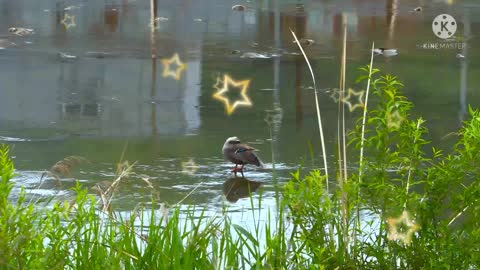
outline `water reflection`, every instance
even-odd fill
[[[226,198],[229,202],[234,203],[238,201],[239,199],[249,197],[251,193],[255,193],[257,189],[263,185],[263,183],[249,180],[243,177],[234,177],[227,180],[223,183],[223,191]]]
[[[468,67],[468,46],[463,46],[462,53],[464,59],[460,59],[460,85],[459,98],[460,102],[459,117],[459,126],[462,124],[468,114],[467,105],[467,89],[468,85],[467,81]],[[468,41],[469,37],[470,39],[471,32],[470,11],[466,9],[463,20],[464,28],[464,35]]]

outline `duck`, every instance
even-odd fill
[[[415,8],[410,12],[422,12],[423,10],[421,6],[419,6]]]
[[[235,11],[245,11],[246,9],[247,8],[243,5],[234,5],[233,7],[232,5],[232,10]]]
[[[232,171],[236,176],[238,171],[243,175],[243,169],[245,165],[250,164],[255,165],[258,167],[264,167],[263,163],[260,159],[255,153],[256,149],[246,144],[242,144],[239,138],[234,136],[227,138],[223,146],[222,151],[225,159],[235,164],[235,168]],[[239,169],[238,165],[242,165]]]
[[[24,36],[29,35],[34,33],[34,31],[33,29],[17,27],[12,27],[8,29],[8,31],[16,35],[20,36]]]
[[[373,50],[375,54],[380,55],[382,55],[388,57],[398,55],[398,49],[392,49],[380,48],[376,48]]]

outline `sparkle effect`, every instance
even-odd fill
[[[61,22],[65,27],[67,30],[72,27],[75,27],[76,25],[75,20],[75,16],[73,15],[65,14],[65,15]]]
[[[249,107],[253,105],[250,99],[247,94],[248,88],[251,80],[234,81],[228,74],[224,74],[223,83],[222,89],[220,86],[222,82],[218,77],[216,83],[212,86],[218,90],[213,94],[213,98],[223,102],[225,104],[225,108],[228,115],[230,115],[234,112],[237,107],[241,106],[245,106]],[[236,88],[241,88],[241,95],[242,99],[234,101],[233,104],[230,102],[229,98],[223,95],[229,91],[229,85],[230,85]]]
[[[198,169],[199,167],[191,157],[187,162],[182,162],[181,167],[182,165],[182,172],[187,174],[190,175],[194,175]]]
[[[417,232],[420,228],[420,226],[412,221],[407,211],[403,211],[402,215],[397,218],[389,218],[387,221],[389,229],[388,236],[388,240],[399,240],[408,245],[411,243],[413,233]]]
[[[400,114],[398,110],[394,111],[396,112],[389,112],[387,115],[387,127],[391,129],[396,129],[400,128],[401,124],[402,123],[404,119]]]
[[[162,75],[164,77],[171,77],[175,79],[176,80],[180,80],[182,72],[187,69],[187,64],[183,63],[180,59],[178,54],[176,53],[170,58],[165,58],[161,60],[164,67],[164,69]],[[174,62],[177,67],[176,70],[171,69],[171,66]]]
[[[357,108],[363,108],[364,104],[363,98],[364,96],[365,91],[363,91],[355,92],[353,89],[349,88],[348,91],[348,95],[342,99],[342,103],[343,102],[348,105],[350,112],[354,111]],[[352,96],[356,96],[359,103],[353,102],[350,100],[354,97]]]

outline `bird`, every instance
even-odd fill
[[[380,55],[382,55],[388,57],[398,55],[398,50],[396,49],[377,48],[376,48],[373,50],[375,54]]]
[[[24,36],[29,35],[34,33],[34,31],[33,29],[17,27],[12,27],[8,29],[8,31],[16,35],[20,36]]]
[[[415,8],[410,12],[422,12],[422,10],[423,10],[421,6],[419,6]]]
[[[238,171],[243,175],[243,169],[246,164],[250,164],[255,165],[259,167],[263,167],[264,165],[257,155],[253,152],[257,150],[257,149],[242,143],[238,137],[229,137],[225,142],[222,149],[223,154],[225,159],[235,164],[235,168],[231,171],[236,175]],[[240,169],[237,165],[241,165]]]
[[[235,11],[245,11],[246,9],[247,8],[243,5],[234,5],[233,7],[232,5],[232,10]]]

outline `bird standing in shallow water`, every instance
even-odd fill
[[[235,137],[229,137],[224,144],[222,150],[224,156],[226,160],[230,161],[237,166],[232,170],[235,174],[240,171],[243,177],[243,169],[246,164],[252,164],[263,168],[263,163],[254,152],[256,149],[252,147],[245,144],[241,144],[239,138]],[[240,169],[237,165],[241,165]]]

